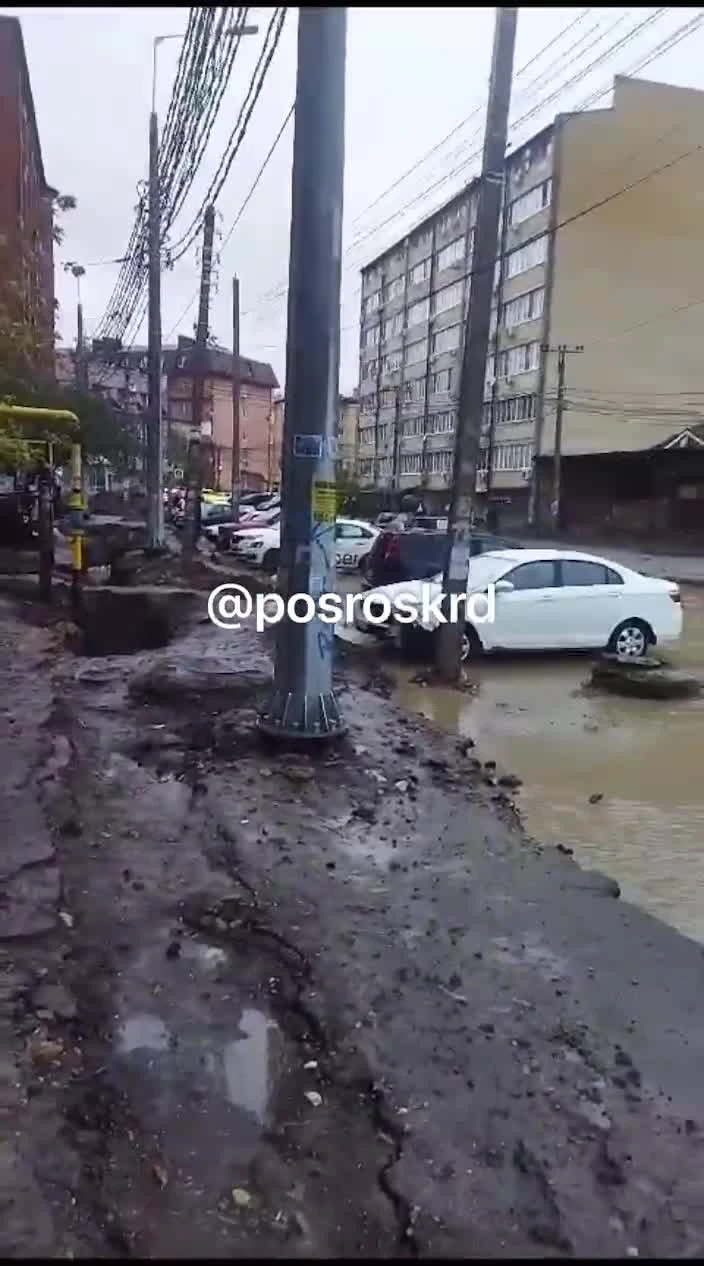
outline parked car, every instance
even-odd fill
[[[443,572],[448,548],[448,538],[445,531],[426,531],[422,529],[413,528],[406,531],[382,531],[376,539],[363,569],[365,580],[371,588],[408,580],[423,580]],[[516,544],[487,533],[475,532],[472,538],[472,553],[478,555],[494,549],[505,548],[519,548]]]
[[[237,554],[240,559],[251,566],[260,568],[271,576],[277,571],[279,562],[280,536],[280,529],[277,525],[254,530],[241,534],[237,547]]]
[[[465,625],[462,659],[482,652],[607,649],[624,658],[640,658],[652,645],[675,645],[681,637],[683,618],[679,586],[672,581],[646,576],[605,558],[569,551],[531,549],[492,551],[471,561],[467,594],[487,594],[490,583],[494,585],[494,619]],[[402,644],[411,649],[432,654],[438,623],[431,615],[412,624],[398,624],[393,617],[381,628],[366,624],[359,606],[354,617],[357,627],[386,636],[400,628]],[[387,596],[391,602],[403,595],[422,602],[422,580],[412,580],[379,587],[371,595]],[[432,596],[441,594],[442,577],[437,574],[429,583]]]
[[[362,567],[377,536],[377,530],[368,524],[358,520],[340,518],[336,521],[335,530],[336,570],[355,571]],[[256,530],[241,534],[236,551],[242,560],[271,574],[278,569],[280,541],[280,525],[268,528],[262,531]]]
[[[336,569],[344,571],[363,570],[372,548],[379,534],[379,530],[368,523],[355,519],[338,518],[335,525]]]
[[[204,525],[203,532],[207,539],[218,548],[224,550],[233,548],[243,532],[255,531],[264,526],[271,526],[279,522],[280,514],[280,507],[263,511],[259,510],[241,514],[236,525],[233,520],[231,511],[224,518],[211,521]]]

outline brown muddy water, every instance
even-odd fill
[[[496,759],[500,772],[513,772],[524,781],[516,799],[529,833],[545,843],[570,845],[582,866],[601,870],[619,881],[624,898],[645,908],[686,934],[704,943],[704,700],[653,702],[582,693],[581,688],[590,671],[588,657],[535,657],[485,661],[471,669],[477,692],[470,694],[412,683],[417,670],[385,658],[385,667],[397,677],[399,701],[449,731],[476,739],[481,757]],[[704,676],[704,589],[685,592],[685,631],[680,649],[667,658]]]

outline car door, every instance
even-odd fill
[[[490,632],[491,640],[495,647],[504,649],[527,650],[551,649],[559,645],[559,635],[551,618],[556,603],[558,579],[555,559],[534,559],[518,565],[502,576],[495,597],[495,614],[494,625]],[[513,587],[510,592],[500,591],[501,581],[509,581]]]
[[[560,598],[556,607],[556,621],[561,631],[562,645],[566,648],[599,648],[605,646],[611,634],[622,618],[624,586],[622,578],[616,571],[597,560],[578,559],[565,556],[559,560]]]

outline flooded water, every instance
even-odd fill
[[[529,832],[542,842],[570,844],[582,865],[603,871],[619,881],[624,897],[647,909],[691,937],[704,942],[704,698],[681,702],[654,702],[582,693],[581,687],[589,674],[589,658],[543,656],[483,661],[471,671],[478,688],[475,695],[416,685],[411,679],[418,671],[385,658],[384,667],[397,676],[399,700],[445,729],[476,740],[485,759],[497,759],[499,771],[517,774],[524,782],[516,798]],[[671,661],[704,677],[704,589],[684,591],[684,641]],[[346,578],[339,587],[350,590],[355,584]],[[343,634],[358,640],[353,630]]]
[[[413,670],[397,667],[400,701],[448,730],[475,738],[484,757],[497,759],[500,772],[514,772],[525,782],[517,797],[528,831],[543,842],[570,844],[582,865],[604,871],[620,883],[624,897],[650,910],[686,934],[704,942],[704,778],[701,771],[704,748],[704,699],[681,702],[655,702],[582,694],[580,688],[589,673],[589,663],[582,658],[539,658],[485,661],[472,672],[479,689],[472,695],[412,684]],[[685,639],[673,662],[704,674],[704,592],[694,592],[685,599]]]

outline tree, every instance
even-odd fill
[[[68,194],[56,194],[52,200],[52,216],[53,218],[52,229],[53,240],[56,245],[62,245],[65,235],[65,230],[61,223],[57,222],[57,214],[62,214],[76,208],[77,202],[75,196]]]

